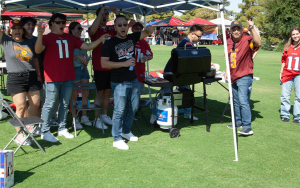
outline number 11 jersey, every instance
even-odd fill
[[[44,68],[45,82],[57,82],[70,80],[75,79],[75,71],[74,67],[73,58],[74,49],[76,48],[80,49],[80,48],[83,43],[83,41],[73,35],[69,34],[57,35],[59,34],[50,33],[43,36],[43,42],[42,42],[45,47]]]
[[[287,51],[283,51],[282,62],[283,63],[285,63],[282,74],[282,83],[284,83],[288,81],[296,76],[300,74],[299,68],[300,52],[300,46],[299,46],[295,48],[294,47],[292,44]]]

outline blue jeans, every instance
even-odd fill
[[[152,109],[152,115],[157,115],[157,102],[160,98],[161,100],[161,95],[162,94],[158,95],[156,101],[155,99],[155,103]],[[191,108],[184,108],[184,114],[187,115],[191,115]],[[163,89],[163,93],[169,93],[171,92],[171,88],[167,87],[166,87],[164,88]],[[190,89],[190,86],[189,85],[185,85],[183,86],[179,86],[179,90],[184,89]]]
[[[131,132],[130,130],[132,125],[134,116],[139,106],[139,83],[137,79],[134,80],[129,82],[119,83],[111,82],[111,87],[113,91],[114,97],[114,108],[112,122],[112,132],[113,140],[116,141],[122,140],[121,133],[127,134]]]
[[[251,111],[249,102],[250,98],[251,91],[249,89],[250,86],[252,86],[253,79],[251,74],[242,77],[237,80],[233,85],[232,83],[233,101],[234,108],[235,120],[236,126],[242,126],[245,128],[251,128]]]
[[[290,102],[290,98],[293,82],[294,84],[295,96],[293,114],[294,114],[294,118],[295,120],[299,120],[300,118],[300,85],[299,87],[300,81],[300,75],[297,75],[297,76],[282,84],[282,90],[280,100],[281,98],[281,110],[280,108],[282,118],[290,118],[290,113],[289,111],[291,106]]]
[[[71,98],[73,83],[72,79],[67,81],[57,82],[45,82],[46,88],[46,96],[45,103],[42,110],[42,118],[44,122],[42,125],[42,133],[46,133],[50,131],[50,120],[52,115],[56,100],[59,97],[58,123],[59,125],[58,131],[64,130],[66,126],[66,120],[68,109],[69,103]]]

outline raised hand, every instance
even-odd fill
[[[250,20],[247,20],[247,24],[249,32],[251,29],[253,29],[254,25],[254,22]]]
[[[135,20],[131,19],[128,25],[128,27],[132,27],[136,22]]]
[[[108,37],[112,37],[108,34],[105,34],[100,37],[101,42],[105,42],[108,38]]]
[[[148,25],[145,29],[145,30],[150,36],[154,31],[154,27],[150,25]]]
[[[45,26],[42,26],[42,23],[40,22],[37,24],[38,28],[38,33],[39,35],[43,35],[43,34],[45,30]]]
[[[114,14],[118,15],[119,14],[118,10],[119,9],[114,6],[110,6],[110,8]]]

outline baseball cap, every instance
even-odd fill
[[[249,31],[248,28],[244,27],[243,28],[243,33],[248,33],[249,35]]]
[[[139,22],[137,22],[131,27],[133,28],[138,26],[142,26],[140,27],[144,28],[143,24]]]
[[[242,23],[239,21],[232,21],[231,24],[230,29],[231,29],[236,26],[241,27],[239,28],[243,28]]]
[[[22,27],[23,27],[23,23],[21,21],[17,20],[12,20],[9,25],[9,28],[11,28],[18,25]]]

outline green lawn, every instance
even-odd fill
[[[199,120],[191,125],[187,119],[179,118],[177,126],[180,130],[180,138],[170,139],[168,131],[150,127],[142,120],[138,122],[144,133],[137,142],[128,142],[130,150],[126,151],[118,150],[112,146],[111,127],[103,135],[101,130],[91,127],[84,126],[84,130],[80,131],[78,137],[73,139],[66,139],[59,136],[60,142],[56,144],[48,143],[37,138],[38,142],[43,146],[48,154],[44,155],[37,147],[23,146],[26,153],[20,149],[15,157],[15,187],[156,187],[284,187],[300,187],[300,159],[299,138],[300,126],[292,123],[281,123],[279,110],[281,87],[279,83],[280,61],[281,53],[260,51],[255,59],[254,76],[261,79],[254,82],[251,98],[253,136],[246,137],[238,136],[239,162],[234,161],[233,131],[225,126],[231,123],[230,110],[226,111],[224,123],[220,123],[222,113],[228,98],[228,93],[216,83],[207,86],[209,117],[211,125],[211,133],[206,132],[204,114],[198,114]],[[160,46],[151,46],[155,57],[150,63],[150,70],[162,70],[169,58],[172,47]],[[8,124],[7,119],[0,122],[0,148],[4,147],[15,134],[15,129]],[[223,46],[206,46],[211,50],[212,62],[220,64],[221,70],[225,70],[225,63]],[[196,95],[200,96],[202,91],[202,83],[196,86]],[[148,108],[143,110],[149,121],[151,110]],[[131,131],[139,136],[141,136],[134,124]],[[73,134],[70,115],[68,121],[68,127]],[[153,98],[159,88],[152,88]],[[198,106],[202,104],[201,97],[196,102]],[[57,136],[57,128],[52,128],[52,132]],[[110,117],[114,108],[110,107],[109,113]],[[15,145],[11,145],[9,149],[16,149]],[[148,98],[147,92],[141,98]],[[291,97],[294,101],[294,91]],[[89,113],[91,119],[94,113]]]

